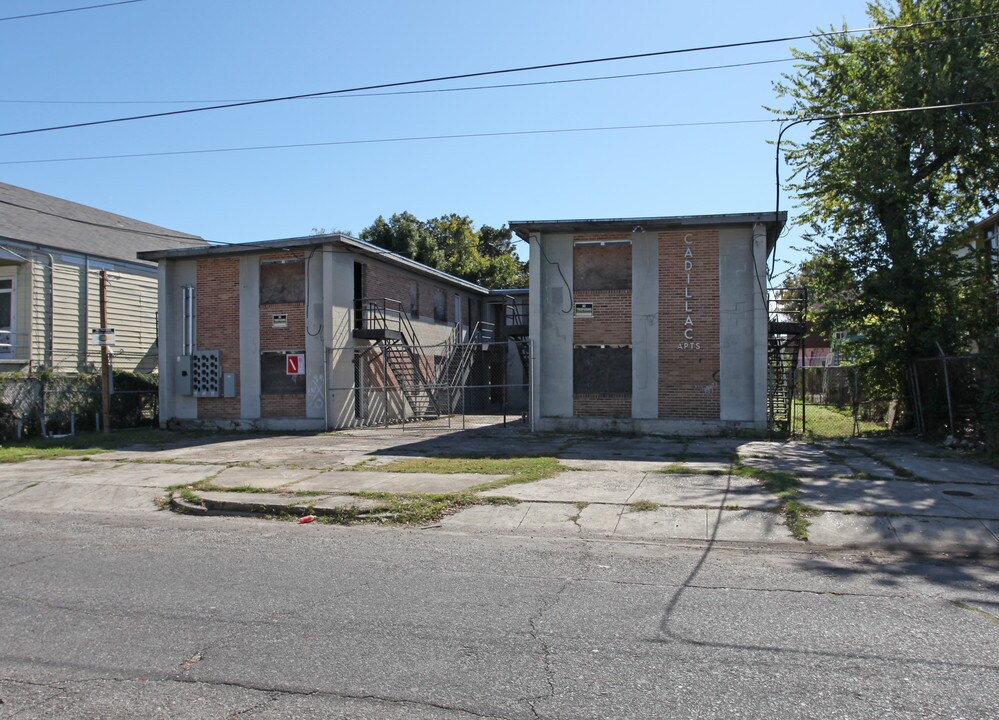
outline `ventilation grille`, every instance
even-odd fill
[[[203,351],[195,351],[191,356],[191,375],[192,395],[196,397],[221,397],[222,381],[220,350],[205,350]]]

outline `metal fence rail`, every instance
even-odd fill
[[[0,438],[12,438],[22,434],[39,435],[96,429],[100,426],[101,398],[101,379],[99,370],[73,373],[49,372],[15,373],[0,373]],[[113,374],[110,413],[112,428],[154,426],[158,424],[158,375],[114,370]]]
[[[873,380],[869,369],[862,366],[800,367],[795,372],[791,427],[793,436],[830,439],[854,437],[900,430],[911,425],[912,397],[884,388]]]
[[[412,346],[404,353],[398,351],[398,345],[381,343],[328,349],[328,395],[330,407],[330,424],[334,427],[396,426],[405,431],[417,429],[461,429],[522,421],[527,417],[530,395],[526,369],[518,343],[511,340],[473,343],[446,343],[424,346]],[[401,361],[408,358],[422,365],[419,372],[407,371]]]

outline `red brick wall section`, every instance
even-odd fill
[[[603,417],[626,418],[630,417],[632,412],[632,394],[573,394],[573,414],[577,417]]]
[[[573,344],[578,345],[630,345],[632,341],[631,323],[632,293],[627,290],[574,291],[574,302],[593,302],[593,317],[573,317]]]
[[[259,306],[259,317],[260,351],[268,351],[304,352],[306,339],[304,303],[274,303]],[[261,417],[267,418],[288,417],[304,417],[306,413],[306,396],[302,394],[262,394],[260,395]],[[261,256],[260,260],[285,259],[301,256],[301,253],[285,253],[281,254]],[[273,319],[274,314],[287,314],[287,328],[275,328]]]
[[[594,275],[614,267],[614,272],[605,274],[604,280],[619,281],[621,287],[594,290],[574,289],[573,302],[593,302],[593,317],[573,317],[573,345],[603,345],[630,346],[632,342],[631,322],[632,298],[630,275],[632,260],[632,249],[630,245],[576,245],[573,252],[574,286],[580,286],[580,278],[587,277],[591,283]],[[573,393],[573,415],[579,417],[603,417],[626,418],[632,415],[632,397],[630,393]],[[630,240],[630,234],[607,233],[575,236],[574,241]]]
[[[306,413],[306,395],[300,394],[296,395],[261,395],[261,416],[265,418],[286,417],[304,417]]]
[[[290,352],[303,352],[306,340],[305,327],[305,305],[300,303],[265,304],[259,308],[260,346],[261,351],[269,351],[282,350]],[[274,314],[286,314],[288,324],[286,328],[274,328],[273,318]]]
[[[480,303],[479,296],[462,291],[448,284],[435,282],[428,278],[423,278],[416,275],[399,272],[379,263],[370,262],[366,264],[365,289],[365,297],[373,300],[387,298],[401,302],[403,311],[409,314],[410,304],[411,282],[415,280],[418,284],[419,320],[432,322],[434,315],[434,289],[441,289],[445,291],[445,310],[448,324],[454,323],[454,294],[459,294],[462,299],[462,323],[467,326],[469,322],[468,301],[471,295],[473,303]]]
[[[659,416],[663,418],[711,420],[720,418],[719,373],[720,369],[719,308],[719,232],[715,229],[703,229],[692,232],[672,231],[659,233]]]
[[[220,350],[223,373],[239,373],[240,363],[240,336],[239,313],[240,275],[238,258],[209,258],[197,260],[196,283],[196,347],[201,350]],[[198,398],[198,417],[204,419],[240,417],[240,397],[229,398]]]

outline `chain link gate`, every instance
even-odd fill
[[[464,429],[526,421],[529,407],[530,340],[508,340],[473,343],[446,343],[420,346],[386,343],[332,348],[327,351],[327,397],[329,408],[328,424],[333,428],[394,426],[403,431],[418,429]]]

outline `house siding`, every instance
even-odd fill
[[[120,263],[104,263],[91,259],[90,263],[99,266],[87,269],[88,258],[61,253],[52,253],[51,273],[49,254],[26,250],[24,255],[31,260],[30,268],[16,270],[17,290],[17,332],[30,348],[30,367],[37,368],[48,365],[50,349],[52,370],[71,373],[92,370],[100,364],[101,354],[98,346],[90,344],[90,331],[100,327],[100,284],[101,268],[107,266],[107,326],[116,330],[116,341],[110,352],[115,370],[154,372],[157,368],[157,280],[154,268],[140,270]],[[49,311],[50,292],[53,311],[50,334]]]

